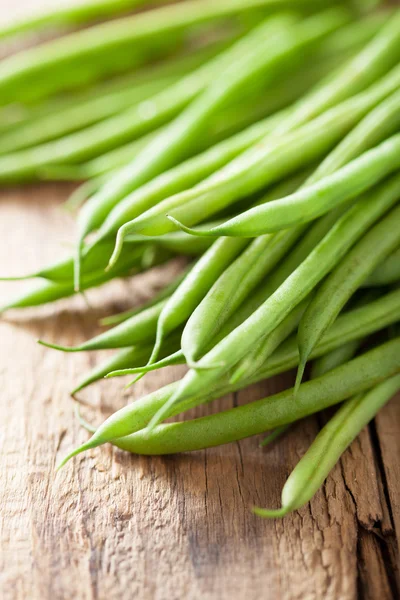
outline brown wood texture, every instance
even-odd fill
[[[125,283],[115,282],[88,294],[91,309],[79,298],[0,319],[0,477],[0,597],[6,600],[103,600],[226,599],[313,600],[395,599],[399,597],[398,542],[400,531],[400,404],[394,399],[351,446],[310,505],[280,521],[265,521],[251,515],[251,505],[278,507],[283,483],[322,425],[321,415],[301,422],[269,449],[259,449],[260,437],[215,449],[178,456],[149,458],[132,456],[106,446],[81,456],[55,476],[54,465],[68,450],[87,439],[87,433],[78,425],[69,392],[74,382],[99,358],[93,353],[66,355],[37,346],[37,337],[65,344],[77,343],[99,331],[98,318],[143,300],[180,266],[176,263]],[[59,207],[72,187],[47,185],[0,191],[0,262],[2,275],[27,272],[67,252],[72,239],[73,222]],[[147,376],[128,392],[122,392],[121,380],[103,382],[91,388],[82,396],[94,409],[85,409],[85,415],[98,423],[111,411],[182,374],[181,368]],[[214,403],[214,410],[266,395],[290,385],[293,379],[289,373]],[[1,304],[27,285],[3,282],[0,286]],[[0,7],[11,12],[14,6],[7,0],[0,0]],[[27,7],[41,1],[26,0]]]

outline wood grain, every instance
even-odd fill
[[[261,450],[257,438],[215,449],[179,456],[156,458],[133,457],[107,446],[79,457],[56,477],[53,466],[65,452],[88,438],[76,421],[69,391],[80,375],[99,358],[93,354],[65,355],[37,346],[37,337],[65,344],[76,343],[98,332],[97,318],[140,301],[176,271],[177,263],[127,282],[116,282],[88,294],[92,310],[79,298],[0,320],[0,401],[2,420],[0,431],[0,597],[6,600],[102,600],[227,599],[316,600],[393,599],[399,597],[398,565],[400,521],[400,406],[394,399],[351,446],[310,505],[280,521],[271,522],[258,519],[249,511],[252,505],[278,506],[283,483],[324,422],[324,414],[299,423],[270,448]],[[29,271],[68,251],[74,224],[58,207],[72,187],[49,185],[1,191],[0,200],[0,273],[9,274]],[[84,415],[98,422],[112,410],[181,375],[181,367],[145,377],[130,393],[121,393],[121,382],[114,380],[93,386],[83,396],[93,408]],[[278,377],[214,403],[213,410],[258,398],[292,384],[291,374]],[[21,284],[0,284],[1,303],[20,291]],[[10,14],[14,7],[6,0],[0,0],[0,6]],[[41,0],[25,1],[26,6],[39,5]]]

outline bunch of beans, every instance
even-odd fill
[[[187,364],[187,375],[114,413],[61,463],[86,450],[108,442],[129,452],[151,455],[202,449],[270,431],[264,445],[281,435],[294,421],[341,403],[290,476],[282,492],[282,508],[275,510],[254,509],[259,516],[280,517],[308,502],[353,439],[400,387],[400,12],[378,4],[319,0],[186,0],[89,27],[20,52],[0,62],[1,133],[0,181],[6,183],[56,179],[83,181],[67,204],[77,215],[76,249],[72,257],[26,277],[42,278],[42,283],[2,309],[7,310],[44,304],[163,263],[177,255],[187,255],[188,268],[146,305],[104,319],[109,329],[79,346],[68,348],[41,341],[46,346],[68,352],[118,350],[112,357],[96,366],[73,390],[73,395],[104,377],[133,376],[133,383],[148,372],[176,364]],[[295,387],[279,394],[209,416],[164,424],[163,420],[297,366]],[[96,0],[46,14],[0,31],[0,37],[54,25],[67,26],[129,10],[146,2]],[[304,381],[305,367],[311,361],[308,381]]]

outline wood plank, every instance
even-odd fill
[[[400,406],[395,400],[380,414],[374,427],[365,430],[337,465],[323,488],[308,506],[280,521],[262,521],[251,514],[251,505],[278,506],[283,483],[322,425],[326,416],[313,417],[295,425],[284,437],[267,449],[259,449],[259,437],[223,447],[181,456],[148,458],[131,456],[107,446],[79,457],[56,477],[53,465],[70,449],[88,438],[76,421],[69,392],[76,380],[98,359],[94,353],[66,355],[37,346],[35,339],[40,337],[66,344],[76,343],[98,332],[97,318],[140,301],[178,269],[177,263],[126,282],[116,282],[88,294],[92,310],[77,298],[0,320],[0,404],[3,421],[0,431],[0,596],[6,600],[101,599],[197,599],[222,600],[233,598],[284,600],[303,599],[353,600],[358,597],[391,599],[399,597],[396,567],[398,550],[395,532],[400,530],[399,479]],[[72,186],[45,185],[3,191],[0,196],[0,273],[25,273],[67,252],[73,236],[73,222],[60,208],[60,202],[66,198]],[[182,367],[147,376],[128,392],[122,392],[121,380],[102,382],[86,391],[84,397],[96,410],[84,414],[99,423],[108,412],[180,376]],[[211,410],[218,410],[270,394],[291,384],[291,374],[278,377],[216,402]],[[0,284],[1,302],[28,284]],[[0,7],[11,9],[7,0],[0,0]],[[197,409],[196,415],[209,409]]]

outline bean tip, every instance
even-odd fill
[[[273,519],[280,518],[284,517],[289,511],[289,510],[291,510],[286,507],[282,507],[279,509],[267,509],[255,506],[252,509],[253,514],[260,517]]]

